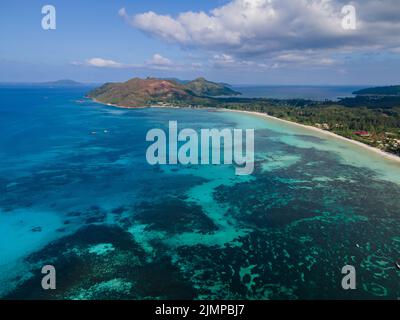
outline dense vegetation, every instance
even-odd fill
[[[241,104],[227,106],[228,108],[262,112],[283,119],[313,126],[333,132],[338,134],[379,148],[386,151],[400,155],[400,106],[395,108],[387,109],[374,109],[362,107],[357,107],[349,108],[341,105],[330,103],[316,103],[300,105],[293,105],[287,102],[283,102],[279,104],[273,103],[259,103],[245,105]]]
[[[387,96],[391,95],[395,95],[399,96],[400,94],[400,87],[399,85],[397,86],[393,86],[377,87],[364,89],[354,92],[354,94],[359,95],[383,95]]]
[[[345,98],[340,100],[340,104],[347,107],[359,107],[361,106],[373,109],[389,109],[400,106],[400,96],[365,96],[361,95],[353,98]]]
[[[204,78],[198,78],[185,84],[186,87],[194,93],[199,96],[234,96],[241,94],[238,92],[233,90],[224,84],[208,81]]]

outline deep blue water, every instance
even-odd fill
[[[308,99],[320,101],[329,100],[335,101],[341,98],[353,96],[352,92],[365,88],[365,86],[293,86],[257,86],[234,86],[234,89],[242,93],[241,97],[252,98],[263,98],[286,99]]]
[[[68,88],[44,88],[28,86],[1,86],[0,91],[0,296],[4,298],[109,299],[177,298],[200,299],[319,299],[334,298],[345,299],[396,298],[400,296],[400,275],[394,264],[400,253],[400,167],[360,148],[275,121],[237,113],[205,110],[147,108],[132,110],[114,108],[95,103],[83,97],[90,87]],[[166,128],[170,120],[178,121],[180,127],[201,128],[254,128],[256,132],[256,169],[252,176],[236,176],[232,166],[150,166],[145,159],[147,130],[154,128]],[[347,263],[357,268],[358,291],[344,291],[341,287],[341,268]],[[53,264],[57,270],[57,288],[55,292],[42,290],[40,269],[45,264]]]

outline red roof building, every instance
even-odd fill
[[[369,136],[370,135],[369,132],[365,131],[358,131],[356,132],[353,133],[360,136]]]

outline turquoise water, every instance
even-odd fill
[[[400,257],[400,166],[360,147],[294,126],[239,113],[202,110],[149,108],[133,110],[119,109],[97,104],[83,98],[89,88],[50,88],[3,86],[0,90],[0,292],[1,298],[78,299],[342,299],[398,298],[400,294],[400,272],[394,265]],[[147,130],[154,128],[167,128],[169,120],[177,120],[180,128],[256,128],[256,162],[254,175],[237,177],[233,166],[149,166],[145,160]],[[46,264],[53,264],[57,271],[57,291],[42,291],[40,268]],[[357,273],[357,290],[344,291],[341,287],[341,268],[347,264],[355,265]]]

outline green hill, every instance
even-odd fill
[[[122,83],[107,83],[89,92],[88,97],[93,98],[100,102],[105,103],[128,107],[140,107],[158,104],[192,105],[203,104],[208,101],[208,97],[214,95],[234,95],[238,93],[223,85],[211,82],[201,78],[185,83],[180,83],[174,80],[150,78],[144,79],[134,78]]]
[[[201,77],[196,79],[185,84],[185,86],[197,95],[202,96],[234,96],[242,94],[235,91],[230,88],[226,85],[221,83],[216,83],[208,81],[204,78]]]

